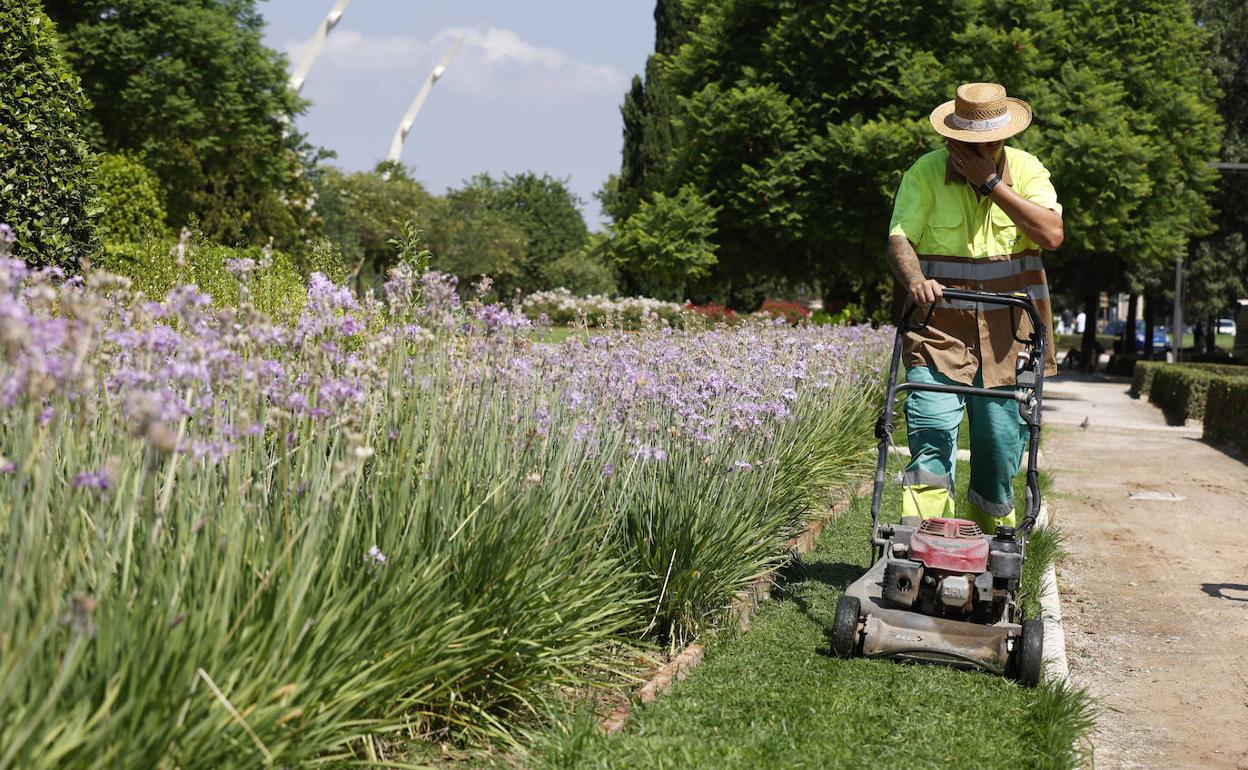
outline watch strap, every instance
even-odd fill
[[[981,196],[988,196],[1002,180],[1000,176],[995,174],[977,189]]]

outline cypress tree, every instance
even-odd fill
[[[656,33],[655,52],[647,60],[643,79],[635,75],[621,109],[624,125],[624,139],[619,187],[610,214],[616,222],[621,222],[636,212],[641,202],[657,189],[661,189],[668,155],[676,140],[674,122],[678,112],[676,94],[665,80],[663,70],[665,60],[676,52],[685,40],[695,19],[685,0],[658,0],[654,12]]]
[[[33,265],[54,266],[76,273],[82,259],[91,255],[98,246],[95,223],[98,205],[90,179],[92,157],[79,129],[87,103],[78,80],[60,56],[52,23],[35,0],[9,0],[0,11],[0,222],[9,224],[17,235],[12,254]]]

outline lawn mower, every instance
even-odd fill
[[[837,607],[830,636],[833,654],[844,657],[881,657],[942,664],[1010,676],[1030,687],[1039,681],[1043,648],[1043,621],[1023,618],[1018,595],[1028,536],[1036,523],[1041,503],[1037,468],[1047,331],[1031,298],[1024,294],[1006,294],[944,289],[944,301],[960,306],[1003,305],[1010,309],[1015,339],[1023,345],[1016,360],[1016,388],[997,390],[953,384],[897,383],[905,333],[925,329],[936,305],[929,306],[924,320],[914,325],[915,305],[908,304],[897,328],[882,413],[876,426],[879,450],[871,508],[872,568],[847,588]],[[900,523],[883,524],[879,518],[898,392],[930,391],[1016,400],[1028,427],[1025,516],[1017,528],[1001,526],[987,534],[973,521],[953,518],[902,517]],[[1033,330],[1026,340],[1018,337],[1018,310],[1028,315]]]

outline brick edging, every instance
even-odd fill
[[[649,704],[662,694],[670,692],[675,681],[685,678],[704,658],[704,646],[700,643],[689,643],[670,661],[659,669],[635,691],[633,699],[610,712],[599,724],[599,729],[608,736],[623,730],[631,713],[633,701]],[[852,501],[872,490],[873,478],[861,482],[857,488],[812,518],[801,531],[787,542],[790,552],[800,555],[809,552],[825,526],[851,506]],[[735,594],[729,606],[729,618],[741,631],[748,630],[753,615],[761,601],[770,598],[775,576],[773,572],[755,579],[746,589]]]

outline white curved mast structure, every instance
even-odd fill
[[[458,52],[463,41],[463,37],[459,36],[455,41],[451,48],[437,64],[426,80],[405,114],[395,134],[386,161],[395,162],[399,161],[405,139],[411,130],[417,115],[436,82],[441,78],[450,62]]]
[[[351,0],[337,0],[328,14],[319,25],[298,66],[289,78],[289,87],[297,93],[301,90],[312,65],[322,50],[330,32],[339,22]]]

